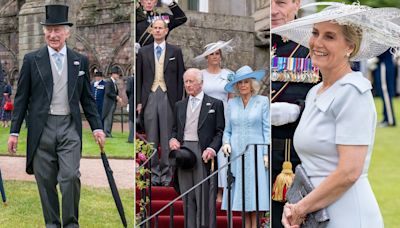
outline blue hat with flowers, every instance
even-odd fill
[[[266,72],[265,70],[261,70],[253,71],[252,68],[246,65],[237,70],[235,74],[232,74],[228,75],[228,82],[225,87],[225,91],[232,93],[235,92],[234,89],[234,87],[236,83],[245,79],[252,78],[258,81],[259,81],[264,77]]]

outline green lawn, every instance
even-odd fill
[[[133,158],[133,144],[127,142],[128,133],[113,132],[113,138],[107,138],[106,140],[105,151],[110,158],[114,157],[123,158]],[[100,156],[99,147],[94,141],[91,131],[88,129],[83,129],[83,148],[82,153],[84,157],[95,157]],[[7,142],[9,134],[9,128],[4,128],[0,127],[0,154],[7,154]],[[26,152],[26,129],[22,127],[20,134],[17,152],[17,155],[25,156]]]
[[[400,173],[398,168],[400,163],[400,151],[399,147],[400,137],[400,100],[398,97],[395,101],[394,108],[396,112],[397,127],[391,128],[377,128],[374,150],[373,152],[369,174],[369,179],[370,181],[384,218],[385,226],[389,228],[394,227],[400,227],[400,220],[397,218],[400,213],[400,197],[398,197],[400,192]],[[376,99],[376,106],[378,114],[378,121],[382,121],[382,103],[380,99]]]
[[[17,227],[21,228],[44,227],[44,221],[38,193],[36,183],[32,182],[14,181],[4,181],[8,202],[8,206],[0,205],[0,227]],[[110,190],[106,188],[97,188],[83,187],[81,191],[80,211],[80,215],[79,219],[81,227],[93,228],[102,227],[108,227],[112,228],[119,227],[123,227],[120,221],[120,218],[113,199]],[[132,190],[120,190],[119,192],[123,203],[127,220],[129,225],[128,227],[133,227],[133,223],[134,215],[133,211],[134,203]]]

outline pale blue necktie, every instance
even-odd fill
[[[197,105],[198,105],[199,99],[195,97],[192,97],[191,100],[192,111],[196,109]]]
[[[62,54],[60,53],[54,53],[53,55],[57,69],[59,72],[62,71],[62,62],[61,57],[62,59]]]
[[[162,52],[162,48],[159,46],[157,46],[156,49],[156,54],[157,60],[159,60]]]

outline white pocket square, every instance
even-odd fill
[[[82,76],[86,74],[85,73],[84,71],[79,71],[78,76]]]
[[[175,57],[171,57],[173,58],[169,58],[169,61],[171,61],[175,60]]]
[[[207,112],[210,113],[215,113],[215,110],[213,109],[211,109]]]

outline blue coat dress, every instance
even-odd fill
[[[244,107],[241,97],[237,97],[229,100],[228,103],[226,124],[223,137],[223,143],[230,143],[232,149],[231,156],[231,160],[244,151],[247,144],[269,144],[270,140],[269,105],[269,101],[267,97],[259,95],[251,97],[246,107]],[[245,156],[245,211],[256,211],[255,165],[254,146],[246,151]],[[267,146],[258,146],[257,157],[258,183],[259,205],[259,211],[265,211],[269,210],[269,176],[268,171],[264,165],[263,156],[268,154],[268,150]],[[235,178],[232,188],[232,209],[235,211],[242,211],[242,159],[239,158],[232,163],[231,170]],[[227,189],[225,189],[223,197],[223,203],[222,208],[227,210]]]

